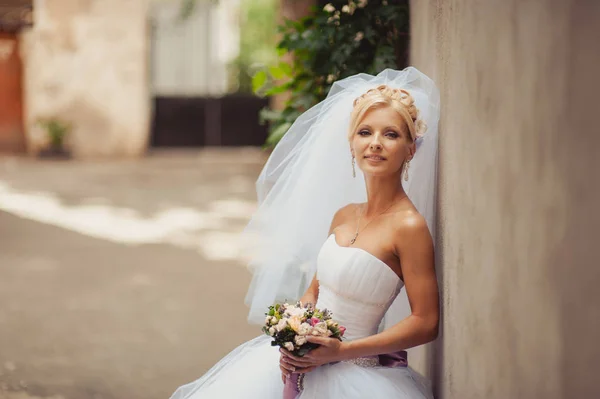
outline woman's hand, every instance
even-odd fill
[[[279,349],[282,354],[280,361],[280,365],[283,371],[284,369],[290,373],[307,373],[322,365],[342,360],[343,344],[338,338],[329,338],[313,336],[307,336],[307,341],[313,343],[321,345],[317,348],[312,350],[302,357],[298,357],[283,348]]]
[[[305,360],[306,356],[302,357],[298,357],[293,355],[285,349],[280,349],[281,353],[280,364],[280,370],[281,368],[284,383],[285,385],[286,379],[290,377],[292,373],[304,374],[314,370],[315,366]]]
[[[280,369],[282,373],[282,380],[284,385],[286,384],[287,380],[291,375],[291,373],[295,372],[295,367],[290,364],[286,362],[286,356],[282,353],[280,356]]]

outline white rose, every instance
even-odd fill
[[[268,331],[269,331],[269,335],[272,336],[274,336],[276,332],[275,328],[274,327],[270,327]]]
[[[270,324],[271,320],[271,316],[267,316],[265,320],[265,324],[268,325]]]
[[[315,335],[322,336],[326,336],[328,330],[327,325],[325,322],[320,322],[314,325],[312,334]]]
[[[286,309],[285,313],[290,316],[293,317],[293,316],[300,317],[304,316],[305,310],[301,308],[293,307],[291,307]]]
[[[293,343],[289,342],[286,342],[284,345],[285,349],[289,350],[287,351],[292,351],[294,350],[294,346]]]
[[[278,322],[278,321],[277,317],[273,316],[271,316],[270,324],[272,325],[276,325]]]
[[[301,318],[297,316],[291,316],[287,321],[291,328],[296,332],[298,332],[300,327],[302,323]]]
[[[305,344],[307,341],[306,337],[305,336],[297,335],[294,338],[294,340],[297,346],[301,346]]]
[[[301,324],[297,332],[300,335],[304,336],[309,334],[311,330],[311,325],[305,322]]]
[[[282,319],[281,318],[275,327],[275,329],[279,332],[286,328],[287,327],[287,323],[286,319]]]

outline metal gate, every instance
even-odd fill
[[[236,11],[227,0],[217,1],[197,1],[194,13],[184,20],[178,16],[179,9],[177,3],[158,3],[153,6],[151,12],[152,27],[151,32],[151,85],[153,96],[152,146],[187,147],[210,146],[262,145],[267,137],[266,127],[259,125],[258,111],[267,104],[267,100],[244,94],[227,94],[227,65],[236,54],[239,37],[238,25],[235,19]]]

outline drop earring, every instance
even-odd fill
[[[356,178],[355,163],[355,158],[353,154],[352,157],[352,172],[353,178]]]
[[[409,177],[408,172],[410,165],[410,160],[408,160],[407,162],[406,160],[404,171],[404,180],[407,181]]]

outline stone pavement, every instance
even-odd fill
[[[260,149],[212,149],[214,150],[158,152],[140,160],[81,162],[38,161],[24,158],[0,157],[0,399],[166,399],[177,386],[197,378],[215,362],[238,344],[259,334],[259,327],[246,324],[246,308],[243,302],[250,276],[237,253],[237,238],[255,207],[254,182],[266,158]]]

